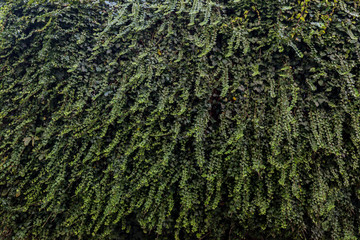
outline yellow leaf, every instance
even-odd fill
[[[160,48],[157,53],[159,53],[157,54],[161,56],[162,54],[160,50]]]
[[[17,189],[16,192],[15,197],[19,197],[20,195],[21,194],[19,189]]]

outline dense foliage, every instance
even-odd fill
[[[360,1],[330,0],[287,0],[267,1],[241,0],[125,0],[117,2],[86,1],[82,2],[12,0],[0,5],[0,239],[287,239],[360,239],[360,41]]]

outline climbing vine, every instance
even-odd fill
[[[360,93],[360,2],[339,0],[260,1],[244,0],[166,0],[80,1],[10,0],[0,5],[0,239],[314,239],[360,239]]]

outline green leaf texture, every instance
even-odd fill
[[[85,1],[8,0],[0,3],[0,239],[24,240],[29,239],[235,239],[360,239],[360,41],[360,2],[339,0],[260,1],[248,0],[155,0]]]

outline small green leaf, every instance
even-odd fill
[[[78,66],[78,64],[76,64],[72,66],[67,72],[70,73],[76,70]]]

